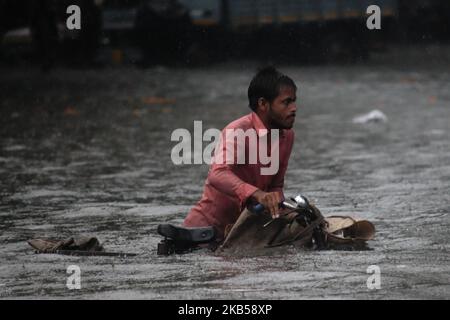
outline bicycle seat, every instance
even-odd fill
[[[216,232],[213,226],[194,228],[188,228],[176,226],[169,224],[160,224],[157,228],[158,234],[172,240],[176,242],[184,242],[192,244],[199,244],[211,242],[215,239]]]

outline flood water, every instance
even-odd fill
[[[449,214],[450,210],[450,71],[449,66],[400,68],[384,66],[285,66],[279,68],[292,77],[299,87],[295,145],[286,177],[285,195],[302,193],[315,203],[324,215],[343,214],[369,219],[377,229],[376,239],[370,243],[371,251],[329,251],[311,252],[289,247],[253,257],[223,257],[205,251],[165,257],[155,255],[159,238],[155,227],[162,222],[180,224],[190,208],[200,197],[208,168],[207,164],[175,166],[171,160],[171,132],[178,127],[193,132],[194,120],[203,120],[203,129],[220,128],[248,112],[246,92],[256,64],[229,63],[205,68],[156,68],[141,70],[126,67],[86,70],[57,69],[45,76],[37,69],[2,69],[0,76],[0,298],[169,299],[373,299],[450,298]],[[77,257],[35,254],[25,240],[39,237],[62,238],[81,235],[97,236],[108,251],[140,253],[135,258]],[[386,123],[354,124],[352,118],[376,109],[382,111],[389,118]],[[66,286],[68,265],[78,265],[81,269],[81,290],[69,290]],[[369,290],[366,284],[370,264],[380,266],[381,289]]]

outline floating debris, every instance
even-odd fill
[[[357,123],[362,124],[374,122],[387,122],[387,116],[382,112],[378,110],[374,110],[366,114],[358,116],[353,118],[353,123]]]
[[[176,99],[167,98],[161,97],[149,96],[151,97],[147,97],[143,98],[143,102],[146,104],[155,105],[161,105],[174,104],[176,101]]]

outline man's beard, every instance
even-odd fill
[[[292,125],[287,124],[283,119],[280,119],[270,108],[269,115],[269,124],[272,129],[291,129],[293,126],[293,122]]]

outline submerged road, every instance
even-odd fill
[[[170,156],[175,143],[170,140],[172,131],[180,127],[193,131],[194,120],[203,120],[203,129],[218,128],[248,112],[246,91],[256,66],[231,63],[202,69],[181,69],[159,68],[144,70],[125,68],[83,71],[59,69],[45,76],[37,70],[7,69],[0,73],[0,298],[171,299],[301,299],[324,298],[333,299],[450,298],[450,222],[450,73],[448,68],[402,68],[375,66],[280,67],[299,85],[295,144],[286,179],[286,195],[302,192],[319,207],[324,215],[340,214],[369,219],[377,228],[376,240],[370,242],[371,251],[337,251],[307,252],[289,247],[253,257],[220,257],[204,251],[186,255],[156,256],[156,247],[160,239],[155,228],[161,222],[181,223],[190,207],[200,198],[208,165],[173,165]],[[38,237],[66,238],[80,235],[97,236],[109,251],[137,252],[137,257],[81,257],[35,254],[25,240]],[[386,123],[355,124],[351,119],[376,109],[381,111],[389,118]],[[66,286],[68,265],[78,265],[81,270],[81,290],[69,290]],[[369,265],[378,265],[381,272],[381,289],[369,290],[366,285]]]

